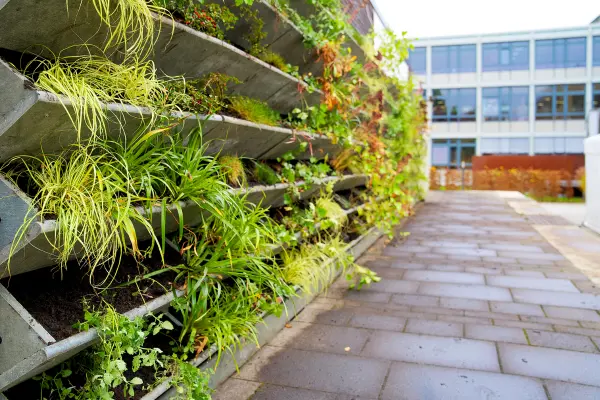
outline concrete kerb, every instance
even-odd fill
[[[264,317],[264,323],[257,324],[259,343],[260,347],[267,344],[284,328],[285,324],[294,318],[325,288],[320,288],[311,294],[299,293],[299,297],[285,301],[286,311],[279,318],[271,314]],[[248,342],[234,352],[233,355],[225,351],[217,368],[211,379],[211,387],[216,387],[236,372],[236,370],[248,361],[259,349],[254,342]],[[349,244],[347,249],[355,258],[359,257],[384,234],[376,228],[371,228],[369,231]],[[164,382],[151,392],[145,395],[141,400],[168,400],[175,396],[176,392],[175,388],[169,388],[169,382]],[[191,363],[201,369],[214,369],[216,362],[215,354],[217,349],[213,349],[213,351],[196,360]],[[339,271],[332,276],[331,285],[339,275]]]
[[[12,358],[12,365],[1,365],[0,382],[0,391],[4,391],[65,361],[95,343],[99,340],[96,330],[93,328],[87,331],[81,332],[70,337],[41,348],[34,346],[30,347],[25,355],[21,354],[22,359],[17,362]],[[166,310],[174,298],[183,294],[182,290],[166,294],[124,314],[131,319],[141,316],[160,313]],[[14,321],[8,321],[4,319],[1,327],[10,327],[10,332],[14,334],[14,324],[20,324],[23,316],[19,315]],[[44,330],[44,335],[40,335],[40,341],[52,336]],[[39,329],[44,329],[39,325]]]

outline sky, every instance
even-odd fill
[[[495,33],[580,26],[589,24],[596,16],[600,15],[600,0],[569,0],[565,1],[539,0],[431,0],[427,1],[381,0],[371,0],[378,7],[388,25],[398,33],[406,30],[410,38],[422,38],[436,36]]]

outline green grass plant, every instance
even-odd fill
[[[245,186],[247,182],[247,178],[244,165],[242,161],[239,157],[235,156],[222,156],[218,158],[218,162],[221,168],[221,170],[227,182],[231,185],[236,187],[240,187]]]
[[[277,173],[268,165],[264,163],[260,162],[255,162],[253,171],[252,173],[255,180],[262,184],[273,185],[281,182],[281,180]]]
[[[281,70],[287,70],[287,64],[284,58],[279,54],[272,51],[267,48],[258,54],[258,58],[266,63],[271,65]]]
[[[243,119],[253,122],[266,125],[275,126],[280,125],[281,118],[279,113],[276,112],[265,103],[261,101],[247,97],[241,96],[235,96],[230,98],[230,104],[229,109]]]

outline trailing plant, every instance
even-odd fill
[[[213,371],[211,370],[203,370],[189,363],[178,356],[174,355],[168,360],[166,374],[171,378],[170,385],[176,389],[175,400],[211,400],[213,391],[209,386],[209,381]]]
[[[210,73],[203,78],[192,80],[173,80],[166,83],[167,97],[183,111],[201,114],[210,115],[216,114],[222,111],[227,105],[227,91],[228,85],[241,83],[238,79],[234,77],[219,73]]]
[[[184,23],[194,29],[219,39],[223,40],[225,36],[225,32],[234,28],[238,20],[238,18],[227,6],[215,3],[203,4],[203,1],[198,2],[191,0],[153,0],[154,4],[171,12]]]
[[[247,97],[241,96],[234,96],[229,99],[230,101],[229,110],[243,119],[260,124],[275,126],[279,125],[281,120],[280,114],[275,111],[265,103],[261,101]]]
[[[252,174],[255,180],[262,184],[271,185],[275,184],[280,183],[280,179],[277,173],[268,165],[264,163],[260,162],[254,162],[254,168]]]

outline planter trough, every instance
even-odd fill
[[[278,69],[269,65],[223,41],[197,31],[171,19],[153,14],[157,35],[155,39],[154,50],[150,55],[159,73],[165,76],[183,76],[189,79],[198,78],[210,72],[219,72],[236,77],[243,83],[232,88],[232,93],[257,98],[266,102],[277,111],[285,113],[302,104],[303,99],[310,104],[318,104],[320,92],[308,93],[305,89],[301,95],[298,88],[308,88],[305,83]],[[107,26],[102,23],[91,2],[78,0],[49,0],[42,2],[35,0],[0,0],[0,25],[3,29],[0,39],[0,48],[20,52],[29,52],[49,57],[53,54],[69,55],[79,53],[87,54],[94,51],[93,46],[100,48],[104,46],[108,36]],[[113,49],[111,58],[118,62],[122,57],[119,49]],[[86,42],[90,47],[84,48],[76,47]]]

